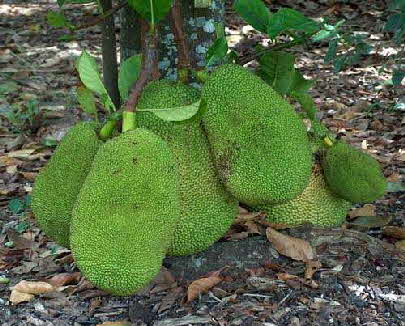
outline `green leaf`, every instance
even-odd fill
[[[156,23],[164,18],[170,10],[174,0],[152,0],[153,6],[154,19]],[[128,2],[130,6],[138,12],[142,17],[150,22],[152,21],[152,12],[149,0],[129,0]]]
[[[279,34],[288,30],[301,31],[310,34],[314,33],[319,30],[318,24],[313,20],[306,17],[301,13],[295,10],[287,8],[279,9],[277,13],[271,16],[268,28],[267,33],[271,38],[275,38]]]
[[[266,82],[275,90],[280,94],[283,95],[287,94],[294,80],[295,74],[295,70],[294,66],[295,58],[294,56],[286,52],[280,51],[273,51],[262,56],[259,60],[260,65],[259,69],[259,73]]]
[[[329,41],[329,45],[328,50],[324,58],[324,62],[327,63],[331,62],[332,61],[336,58],[338,44],[338,40],[336,39],[334,39]]]
[[[26,230],[30,228],[30,224],[26,221],[23,221],[19,223],[15,228],[15,229],[18,233],[22,233],[26,231]]]
[[[96,107],[96,100],[92,91],[87,88],[83,86],[81,86],[77,88],[76,92],[76,96],[79,103],[84,112],[94,115],[96,115],[97,112]]]
[[[227,42],[225,38],[219,38],[215,40],[215,41],[210,47],[207,52],[206,56],[206,60],[207,62],[206,66],[211,66],[216,64],[220,62],[224,59],[226,55],[228,50],[228,46]]]
[[[128,99],[129,91],[134,84],[138,78],[141,67],[141,55],[135,55],[130,57],[121,64],[119,73],[118,78],[118,86],[121,98],[124,102]]]
[[[189,105],[169,108],[165,109],[160,109],[152,110],[154,109],[146,110],[138,110],[138,112],[153,112],[157,116],[163,120],[167,121],[176,122],[188,120],[192,118],[199,112],[200,108],[201,100],[196,102]]]
[[[16,82],[12,81],[5,81],[4,83],[0,84],[0,95],[6,95],[17,91],[18,89],[18,85]]]
[[[313,86],[314,82],[313,80],[309,80],[304,78],[302,74],[297,70],[295,68],[295,71],[293,81],[291,86],[289,92],[304,93],[306,92]]]
[[[24,211],[25,207],[24,202],[17,198],[13,198],[15,199],[10,200],[8,204],[8,209],[15,215],[16,215]]]
[[[302,108],[305,112],[307,115],[309,119],[314,120],[316,119],[316,107],[314,102],[311,96],[307,93],[296,92],[292,91],[290,95],[296,100],[299,102]]]
[[[259,31],[263,32],[267,32],[267,29],[269,25],[269,20],[271,15],[268,9],[264,3],[260,0],[236,0],[233,5],[234,10],[248,23],[254,28]]]
[[[64,27],[68,27],[69,25],[69,24],[65,17],[63,13],[61,12],[51,11],[50,9],[47,14],[47,20],[48,24],[54,27],[59,28]]]

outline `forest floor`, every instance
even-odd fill
[[[74,67],[74,59],[85,49],[96,55],[100,54],[98,27],[79,32],[76,41],[63,42],[57,40],[64,33],[46,25],[47,10],[57,8],[56,1],[42,0],[34,2],[4,0],[0,6],[0,320],[0,326],[131,325],[268,325],[376,325],[405,325],[405,128],[405,87],[393,87],[389,81],[392,75],[392,59],[399,49],[394,46],[390,35],[381,32],[388,15],[386,1],[367,1],[357,5],[358,1],[271,1],[271,10],[286,5],[314,18],[326,16],[334,23],[344,18],[351,30],[365,32],[375,50],[358,64],[335,74],[332,66],[322,61],[328,47],[322,46],[296,49],[298,67],[305,76],[317,80],[312,91],[322,119],[331,130],[353,145],[365,149],[379,161],[389,182],[389,190],[385,197],[371,204],[355,206],[352,210],[345,225],[338,229],[318,229],[307,226],[282,230],[292,238],[284,239],[284,246],[295,242],[297,238],[305,239],[316,252],[315,259],[306,262],[286,257],[277,245],[266,240],[265,228],[259,223],[240,223],[234,226],[227,237],[202,254],[182,261],[186,274],[178,270],[179,261],[169,259],[156,280],[139,295],[128,297],[115,297],[93,288],[75,269],[69,250],[59,247],[39,230],[29,208],[29,197],[36,175],[50,157],[57,142],[81,116],[74,95],[74,87],[78,82]],[[266,39],[253,33],[241,41],[239,36],[244,24],[229,7],[227,21],[231,40],[237,40],[235,48],[240,55],[250,55],[253,42]],[[88,6],[85,19],[74,5],[68,14],[75,21],[85,21],[93,12]],[[204,273],[187,273],[186,265],[206,260]],[[258,216],[242,210],[239,221],[250,221]],[[12,107],[22,109],[23,113],[3,118]],[[20,291],[12,291],[12,287],[18,284]],[[232,263],[240,259],[239,268]]]

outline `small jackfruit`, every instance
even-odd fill
[[[343,142],[339,141],[332,145],[326,152],[323,158],[322,163],[326,181],[330,189],[339,196],[353,203],[366,203],[371,202],[383,196],[386,190],[387,184],[378,161],[369,155]]]
[[[284,224],[295,226],[309,222],[318,226],[335,226],[340,225],[344,221],[348,211],[352,205],[350,202],[338,197],[329,190],[326,184],[320,168],[315,166],[308,185],[302,194],[291,200],[282,204],[270,205],[266,205],[255,207],[255,210],[262,211],[266,213],[269,222]]]
[[[225,234],[236,217],[238,204],[224,189],[216,175],[214,166],[211,159],[207,140],[197,118],[192,121],[179,123],[167,122],[162,120],[150,112],[142,112],[141,110],[162,109],[187,105],[199,99],[199,93],[196,89],[182,84],[165,81],[155,81],[146,86],[138,104],[137,122],[140,127],[146,128],[154,132],[165,140],[174,154],[180,174],[180,196],[181,214],[180,221],[175,231],[173,241],[168,251],[168,255],[184,255],[196,253],[206,249]]]
[[[293,107],[261,79],[241,66],[228,64],[220,67],[214,71],[203,87],[202,98],[207,102],[207,111],[203,117],[203,122],[208,138],[218,173],[226,188],[236,199],[248,205],[283,202],[293,198],[300,194],[308,184],[312,165],[311,149],[303,122],[296,113]]]
[[[150,131],[136,128],[106,142],[100,149],[94,159],[92,167],[83,185],[74,208],[71,226],[71,245],[74,258],[83,275],[96,286],[114,295],[130,295],[147,285],[159,271],[180,214],[177,183],[178,173],[173,155],[165,142]]]
[[[63,138],[49,161],[36,178],[32,194],[32,207],[33,213],[41,229],[52,239],[62,246],[69,248],[69,231],[72,211],[83,182],[89,171],[94,157],[102,143],[98,138],[96,133],[94,124],[81,122],[71,128]]]

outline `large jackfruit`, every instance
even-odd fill
[[[236,217],[238,202],[225,192],[216,175],[210,155],[207,140],[200,126],[200,122],[195,119],[191,122],[175,123],[163,121],[152,113],[139,111],[137,115],[137,122],[140,127],[148,128],[166,140],[176,159],[180,174],[180,184],[181,218],[175,232],[173,242],[168,251],[168,255],[185,255],[194,253],[204,250],[225,234]],[[186,105],[196,101],[200,93],[194,88],[178,83],[174,83],[167,81],[156,81],[149,84],[145,89],[138,104],[138,109],[161,109]]]
[[[285,203],[274,205],[265,205],[256,207],[255,210],[266,212],[269,222],[286,224],[294,226],[309,222],[315,225],[322,226],[334,226],[339,225],[344,221],[348,211],[352,205],[350,202],[338,197],[329,190],[326,184],[320,167],[315,166],[308,185],[301,195]]]
[[[69,231],[72,211],[83,182],[89,171],[94,157],[98,150],[102,142],[99,140],[95,131],[95,124],[82,122],[71,128],[61,141],[50,160],[37,177],[35,183],[32,194],[32,209],[40,227],[48,236],[59,244],[65,247],[69,247]]]
[[[326,181],[330,189],[339,196],[353,203],[366,203],[371,202],[383,196],[386,190],[387,184],[378,161],[369,155],[343,142],[339,141],[332,145],[327,151],[322,161]]]
[[[180,214],[177,183],[178,175],[176,164],[173,155],[165,142],[150,131],[143,129],[137,129],[125,133],[105,143],[96,155],[91,169],[83,185],[73,212],[71,228],[71,245],[74,258],[83,275],[96,286],[115,295],[130,295],[145,286],[159,271]]]
[[[243,203],[250,205],[266,203],[277,203],[289,200],[300,194],[308,184],[311,171],[311,150],[305,128],[302,121],[296,113],[292,106],[263,81],[252,73],[240,66],[231,64],[226,64],[214,71],[203,87],[202,98],[207,102],[207,111],[203,117],[203,122],[213,154],[216,166],[221,179],[233,196]]]

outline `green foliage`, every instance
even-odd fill
[[[295,198],[285,203],[274,205],[265,205],[256,207],[253,209],[265,212],[269,222],[285,224],[294,226],[306,223],[311,223],[318,226],[336,226],[341,224],[345,219],[346,215],[352,204],[349,202],[336,196],[328,189],[321,171],[318,167],[315,167],[308,185],[302,193]]]
[[[47,14],[47,21],[49,25],[58,28],[64,28],[74,29],[74,27],[66,18],[63,12],[62,11],[58,11],[60,12],[50,10]]]
[[[31,99],[26,102],[22,104],[21,103],[17,103],[10,106],[7,105],[0,107],[0,116],[6,118],[10,124],[13,132],[18,133],[31,133],[36,129],[37,123],[41,115],[40,107],[38,101],[34,99]]]
[[[268,9],[264,3],[260,0],[236,0],[233,5],[234,10],[246,21],[256,29],[259,31],[266,32],[269,24],[270,14]]]
[[[73,214],[71,229],[71,246],[76,263],[85,277],[96,286],[115,295],[130,295],[145,286],[159,271],[166,251],[169,245],[176,224],[180,215],[177,188],[178,172],[173,156],[166,143],[154,134],[144,129],[134,129],[106,142],[95,156],[92,167],[80,192]]]
[[[69,230],[72,212],[75,202],[85,178],[90,169],[94,157],[101,143],[98,139],[94,129],[94,125],[87,123],[79,123],[70,129],[62,140],[49,161],[36,178],[34,188],[32,194],[32,209],[39,225],[44,232],[51,238],[62,246],[69,247]]]
[[[91,90],[90,91],[87,87],[81,86],[76,89],[76,96],[79,103],[84,112],[85,112],[91,115],[96,118],[97,118],[96,100],[94,95]]]
[[[236,198],[246,204],[255,205],[268,202],[274,203],[291,199],[300,194],[307,185],[311,171],[311,152],[305,128],[301,120],[295,112],[294,108],[262,80],[241,66],[227,64],[216,69],[203,87],[202,97],[207,103],[207,111],[203,117],[203,121],[219,175],[228,190]]]
[[[120,96],[123,101],[126,101],[128,98],[129,91],[138,78],[141,69],[142,57],[141,55],[134,55],[125,60],[120,66],[118,78],[118,85]]]
[[[326,181],[330,189],[340,197],[345,199],[353,203],[364,203],[371,202],[383,196],[387,187],[387,183],[382,173],[379,163],[371,156],[345,143],[339,141],[334,144],[326,153],[322,161]]]
[[[170,9],[173,3],[173,0],[129,0],[128,2],[131,7],[135,10],[145,19],[152,23],[156,23],[161,20],[166,16]]]
[[[182,84],[165,81],[157,81],[149,84],[145,89],[139,102],[137,120],[140,127],[148,128],[164,139],[168,144],[176,159],[180,174],[180,186],[181,210],[180,221],[176,229],[173,241],[167,254],[174,255],[181,255],[192,254],[204,250],[224,235],[229,228],[237,214],[237,201],[233,199],[225,191],[216,176],[214,166],[211,159],[207,140],[197,118],[187,122],[177,123],[164,121],[146,110],[156,110],[173,106],[186,105],[197,100],[199,95],[197,90]]]
[[[116,111],[115,105],[113,103],[101,79],[98,66],[95,59],[86,51],[83,51],[79,58],[77,59],[76,64],[76,68],[79,74],[80,79],[85,86],[89,89],[95,93],[99,95],[101,101],[103,106],[107,112],[111,113],[112,111]]]

